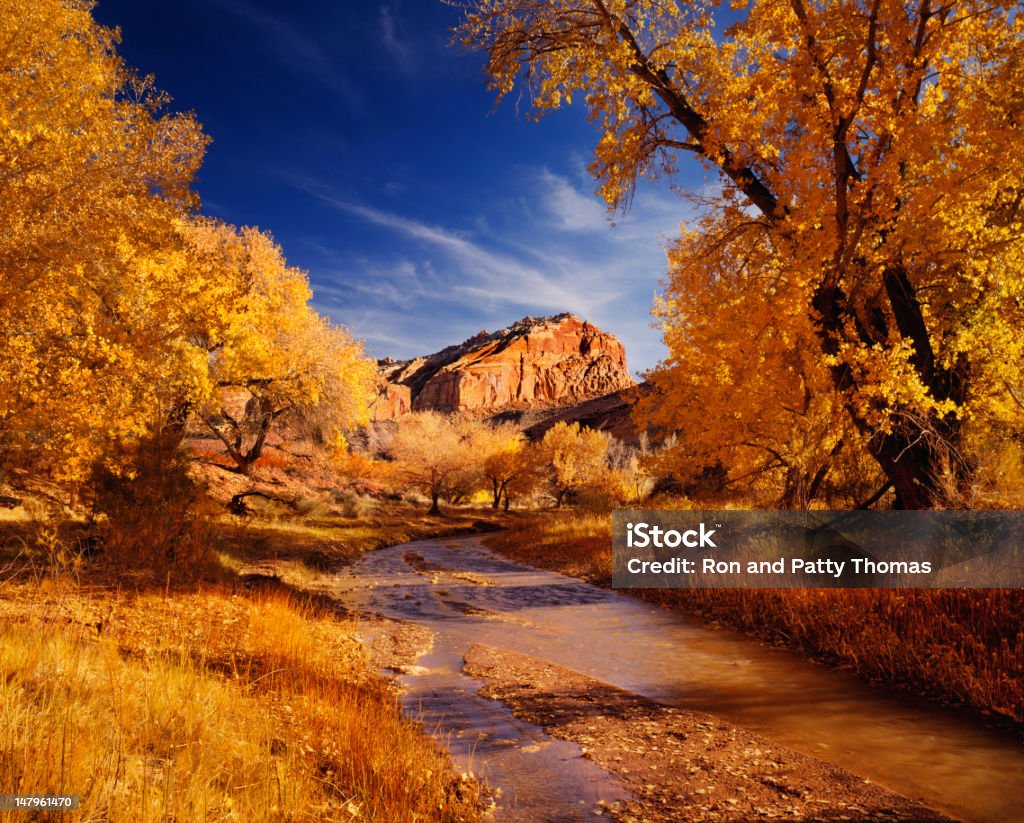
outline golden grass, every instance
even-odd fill
[[[452,508],[435,517],[406,505],[393,505],[357,520],[323,506],[302,516],[237,518],[207,514],[202,518],[204,563],[164,571],[137,564],[127,573],[122,558],[103,550],[95,561],[83,561],[75,551],[82,524],[21,515],[4,517],[0,546],[0,792],[81,794],[83,810],[65,815],[68,819],[126,821],[318,821],[322,820],[475,821],[482,815],[478,783],[454,773],[450,760],[420,726],[400,713],[392,686],[375,672],[355,634],[356,626],[323,593],[332,571],[369,550],[418,539],[466,533],[503,517],[489,510]],[[246,594],[236,575],[244,569],[270,578],[270,593]],[[25,819],[22,812],[0,812],[0,822]],[[282,593],[291,591],[318,611]]]
[[[634,596],[715,620],[856,672],[867,679],[1024,721],[1024,592],[1017,590],[675,590],[630,590]],[[609,586],[611,579],[610,515],[568,511],[543,513],[530,520],[518,520],[511,530],[486,536],[487,545],[521,561]]]
[[[599,585],[611,586],[610,516],[606,513],[565,509],[536,512],[513,521],[508,529],[488,535],[483,539],[486,545],[528,564],[584,579]]]
[[[509,521],[509,516],[486,508],[447,508],[438,516],[427,515],[425,509],[396,504],[387,508],[381,507],[373,517],[355,519],[334,515],[315,517],[269,519],[255,518],[222,525],[218,530],[222,561],[235,570],[243,563],[271,560],[296,560],[321,569],[329,568],[350,562],[365,552],[388,546],[429,538],[471,533],[487,527],[495,528]]]
[[[449,761],[419,727],[402,716],[385,681],[372,672],[354,633],[354,623],[314,613],[279,595],[254,600],[219,590],[117,596],[108,591],[91,592],[66,583],[8,583],[0,588],[0,785],[6,793],[80,793],[83,806],[79,819],[120,821],[179,820],[300,821],[304,820],[455,821],[479,819],[476,785],[453,775]],[[17,812],[0,813],[0,820],[20,820]]]

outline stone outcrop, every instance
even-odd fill
[[[627,370],[624,346],[613,336],[569,313],[543,318],[526,318],[496,333],[482,332],[459,345],[409,361],[381,360],[380,365],[381,389],[373,410],[375,420],[392,419],[410,411],[481,411],[563,405],[590,399],[636,385]]]
[[[577,403],[551,407],[503,410],[487,418],[491,422],[505,422],[515,424],[530,440],[539,441],[549,429],[561,421],[570,424],[576,423],[584,427],[606,432],[620,441],[633,445],[639,445],[641,430],[633,419],[633,412],[639,401],[653,391],[653,387],[645,382],[601,396]]]

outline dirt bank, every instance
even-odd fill
[[[551,736],[585,746],[586,756],[621,780],[636,799],[621,808],[607,808],[609,816],[625,821],[748,821],[762,819],[947,821],[951,818],[833,765],[786,748],[711,715],[663,706],[557,665],[522,655],[476,644],[466,654],[465,672],[486,682],[482,694],[506,704],[516,716],[540,726]]]

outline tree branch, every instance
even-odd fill
[[[677,90],[664,68],[655,69],[633,33],[625,22],[617,20],[608,10],[603,0],[592,0],[611,31],[616,32],[631,50],[635,62],[630,70],[646,82],[668,108],[672,115],[688,132],[693,138],[699,154],[720,168],[761,212],[772,221],[779,221],[789,213],[788,207],[779,203],[778,199],[759,178],[753,169],[742,165],[727,147],[720,147],[717,152],[709,150],[704,143],[711,130],[707,120],[691,106],[684,95]]]

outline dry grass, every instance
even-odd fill
[[[83,811],[66,814],[67,819],[126,821],[318,821],[322,820],[475,821],[481,814],[478,783],[455,774],[448,758],[418,724],[402,716],[390,683],[376,674],[341,607],[324,595],[332,571],[367,551],[401,542],[475,531],[502,517],[484,510],[446,509],[438,518],[407,505],[366,505],[358,512],[332,504],[333,475],[291,477],[275,455],[261,465],[269,492],[299,501],[281,516],[236,518],[221,513],[224,502],[251,482],[212,469],[212,498],[203,497],[204,508],[156,516],[165,499],[160,472],[153,493],[142,499],[133,485],[90,559],[81,557],[82,517],[59,520],[44,506],[0,514],[0,792],[81,794]],[[246,569],[264,580],[262,593],[249,593],[236,574]],[[22,813],[0,812],[0,822],[25,819]],[[173,532],[173,552],[157,538]],[[180,540],[183,522],[194,530]]]
[[[426,515],[425,509],[397,503],[378,508],[372,517],[352,518],[339,513],[320,516],[280,518],[252,518],[222,525],[217,529],[222,562],[234,570],[246,563],[272,561],[301,563],[318,570],[329,570],[350,562],[367,551],[433,537],[445,537],[497,528],[511,520],[509,516],[488,509],[466,508],[449,508],[437,516]]]
[[[654,590],[631,590],[635,596],[722,622],[766,640],[781,643],[813,657],[850,669],[869,680],[1006,716],[1024,724],[1024,592],[1017,590]],[[611,579],[610,517],[606,514],[568,511],[519,520],[511,530],[487,536],[488,545],[525,562],[609,586]]]
[[[0,587],[0,784],[7,793],[80,793],[84,807],[76,819],[125,821],[216,820],[300,821],[305,820],[476,820],[479,816],[475,784],[455,777],[446,758],[415,724],[402,717],[385,681],[372,672],[354,635],[354,624],[303,608],[284,596],[245,597],[222,590],[122,595],[47,579],[40,584],[8,582]],[[0,820],[17,819],[12,812],[0,814]]]
[[[610,516],[606,513],[567,509],[556,511],[551,510],[522,515],[510,523],[508,529],[488,535],[484,541],[488,546],[529,564],[587,580],[598,585],[610,586],[612,572],[610,542]]]

